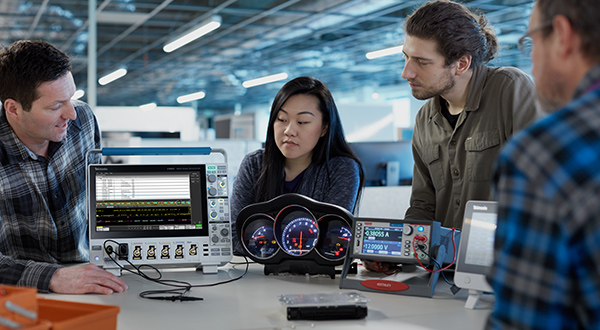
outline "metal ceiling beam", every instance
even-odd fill
[[[215,39],[226,36],[226,35],[246,26],[262,18],[277,12],[282,9],[290,6],[300,1],[301,0],[289,0],[289,1],[263,12],[259,15],[253,17],[241,22],[226,29],[215,33],[208,37],[203,39],[199,42],[196,42],[195,45],[203,45]],[[171,60],[175,57],[181,56],[187,52],[185,47],[184,47],[153,62],[148,66],[149,69],[159,66],[166,62]],[[120,63],[126,63],[132,60],[140,52],[136,52]],[[165,41],[157,40],[157,42],[153,43],[153,48]],[[131,75],[128,75],[128,80],[138,76],[135,72]],[[218,9],[213,13],[208,13],[202,16],[203,17],[209,14],[218,14]],[[230,0],[227,4],[235,2]],[[162,39],[166,39],[168,36]]]
[[[301,0],[289,0],[277,6],[265,11],[258,15],[245,20],[226,29],[218,31],[207,38],[205,38],[194,44],[197,48],[212,41],[223,37],[231,33],[265,17],[271,15],[300,1]],[[179,57],[188,52],[191,48],[184,47],[155,61],[148,65],[147,70],[161,66],[166,62],[173,60],[173,58]],[[128,75],[126,79],[136,79],[147,72],[133,72],[133,74]]]
[[[367,15],[355,16],[348,16],[353,18],[343,25],[345,26],[351,26],[351,25],[385,15],[415,5],[415,1],[411,2],[408,2]],[[269,13],[266,11],[261,15],[250,20],[246,20],[220,32],[213,35],[209,38],[204,39],[200,42],[194,44],[194,48],[199,48],[208,43],[221,38],[232,32],[267,16]],[[176,75],[178,68],[173,65],[169,65],[171,56],[167,56],[152,63],[148,68],[156,67],[160,65],[163,68],[168,68],[170,75]],[[318,13],[309,14],[313,20],[317,17],[324,17],[334,12],[340,8],[333,7]],[[268,58],[270,61],[274,61],[278,58],[287,57],[283,53],[278,56]],[[297,41],[293,41],[286,42],[281,42],[280,45],[287,45],[296,43]],[[139,76],[134,74],[128,77],[129,79],[133,79]],[[283,5],[289,6],[297,1],[291,1],[291,3],[284,3]],[[332,31],[341,26],[336,24],[336,28],[330,28]],[[182,52],[178,51],[178,56],[182,56]],[[323,43],[323,47],[327,47],[327,43]],[[278,9],[278,7],[274,7],[271,11]],[[185,74],[186,69],[181,69]],[[270,53],[274,52],[269,49]],[[346,4],[342,4],[339,6],[343,6]],[[191,49],[186,50],[191,52]],[[174,72],[170,70],[177,70]],[[296,22],[293,23],[294,27]]]
[[[96,81],[97,75],[97,23],[96,19],[97,9],[96,11],[97,0],[89,0],[88,7],[88,21],[89,25],[88,34],[88,45],[87,78],[88,86],[87,90],[88,98],[87,96],[88,103],[92,110],[95,111],[97,104],[97,85]]]
[[[123,32],[116,37],[110,42],[101,48],[98,52],[98,56],[102,55],[109,49],[120,41],[143,24],[149,19],[157,14],[174,0],[164,0],[163,2],[148,14],[142,19],[136,22]]]
[[[130,55],[126,57],[121,61],[119,63],[120,66],[126,65],[133,60],[141,56],[146,53],[151,49],[159,47],[161,45],[167,41],[170,36],[166,34],[165,36],[148,45],[145,47],[141,48],[135,52]],[[224,3],[211,10],[211,11],[203,15],[196,19],[199,22],[206,18],[218,13],[221,9],[227,7],[238,0],[229,0]],[[84,66],[81,66],[73,70],[78,73]]]
[[[89,17],[92,17],[91,16],[88,12],[88,18],[76,32],[72,34],[70,38],[62,45],[62,49],[68,49],[68,48],[77,37],[88,27],[89,23]],[[104,0],[104,1],[95,11],[95,15],[96,15],[104,9],[111,1],[112,0]]]
[[[26,35],[26,39],[30,39],[33,32],[37,26],[42,15],[49,1],[50,0],[44,0],[39,9]]]

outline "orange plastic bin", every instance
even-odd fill
[[[0,317],[15,322],[20,325],[26,327],[35,325],[37,320],[36,318],[37,308],[36,298],[37,290],[32,288],[17,287],[15,286],[0,285]],[[33,314],[27,317],[22,314],[17,313],[9,309],[7,304],[10,304]],[[1,325],[0,325],[0,329],[7,329]]]
[[[38,319],[51,321],[51,330],[77,330],[81,329],[90,330],[116,330],[117,326],[117,315],[121,309],[117,306],[93,304],[47,299],[38,297]]]
[[[43,320],[38,320],[37,324],[32,326],[24,327],[26,328],[22,328],[19,330],[48,330],[52,329],[52,325],[49,321]],[[1,327],[0,327],[0,329],[5,329]]]

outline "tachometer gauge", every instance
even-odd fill
[[[327,215],[318,220],[319,227],[321,231],[319,242],[317,246],[317,251],[325,258],[331,260],[339,260],[346,256],[352,234],[349,224],[342,218],[336,215]]]
[[[246,220],[242,229],[242,233],[241,235],[243,244],[248,253],[257,258],[264,259],[272,257],[280,249],[275,238],[273,229],[274,219],[266,214],[254,214]]]
[[[319,230],[315,221],[311,219],[301,217],[293,220],[287,224],[283,231],[282,242],[282,246],[285,251],[292,255],[304,255],[313,249],[317,241],[319,234]]]

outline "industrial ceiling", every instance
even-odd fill
[[[414,0],[130,0],[97,0],[97,77],[122,67],[128,70],[127,75],[109,84],[97,87],[97,106],[137,106],[153,102],[160,106],[178,106],[177,96],[202,91],[207,95],[194,106],[217,113],[228,113],[241,106],[270,103],[284,81],[250,88],[242,87],[242,81],[279,73],[287,73],[289,78],[305,75],[313,76],[325,82],[333,92],[348,92],[366,86],[381,88],[406,84],[400,76],[403,65],[402,55],[396,55],[370,60],[365,57],[365,53],[402,44],[404,39],[403,19],[426,1]],[[88,44],[88,0],[1,0],[0,5],[0,42],[5,46],[18,39],[40,39],[52,43],[73,57],[73,71],[78,88],[87,90]],[[491,64],[529,68],[530,60],[521,56],[516,46],[517,40],[526,31],[533,0],[474,0],[463,2],[469,7],[487,15],[501,42],[500,57]],[[177,36],[214,16],[219,15],[222,23],[219,28],[171,53],[163,52],[163,46]]]

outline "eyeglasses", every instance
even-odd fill
[[[519,49],[525,56],[530,57],[531,55],[533,45],[533,41],[531,37],[531,35],[537,32],[547,29],[552,28],[552,23],[547,23],[530,30],[522,37],[518,40],[518,47]]]

